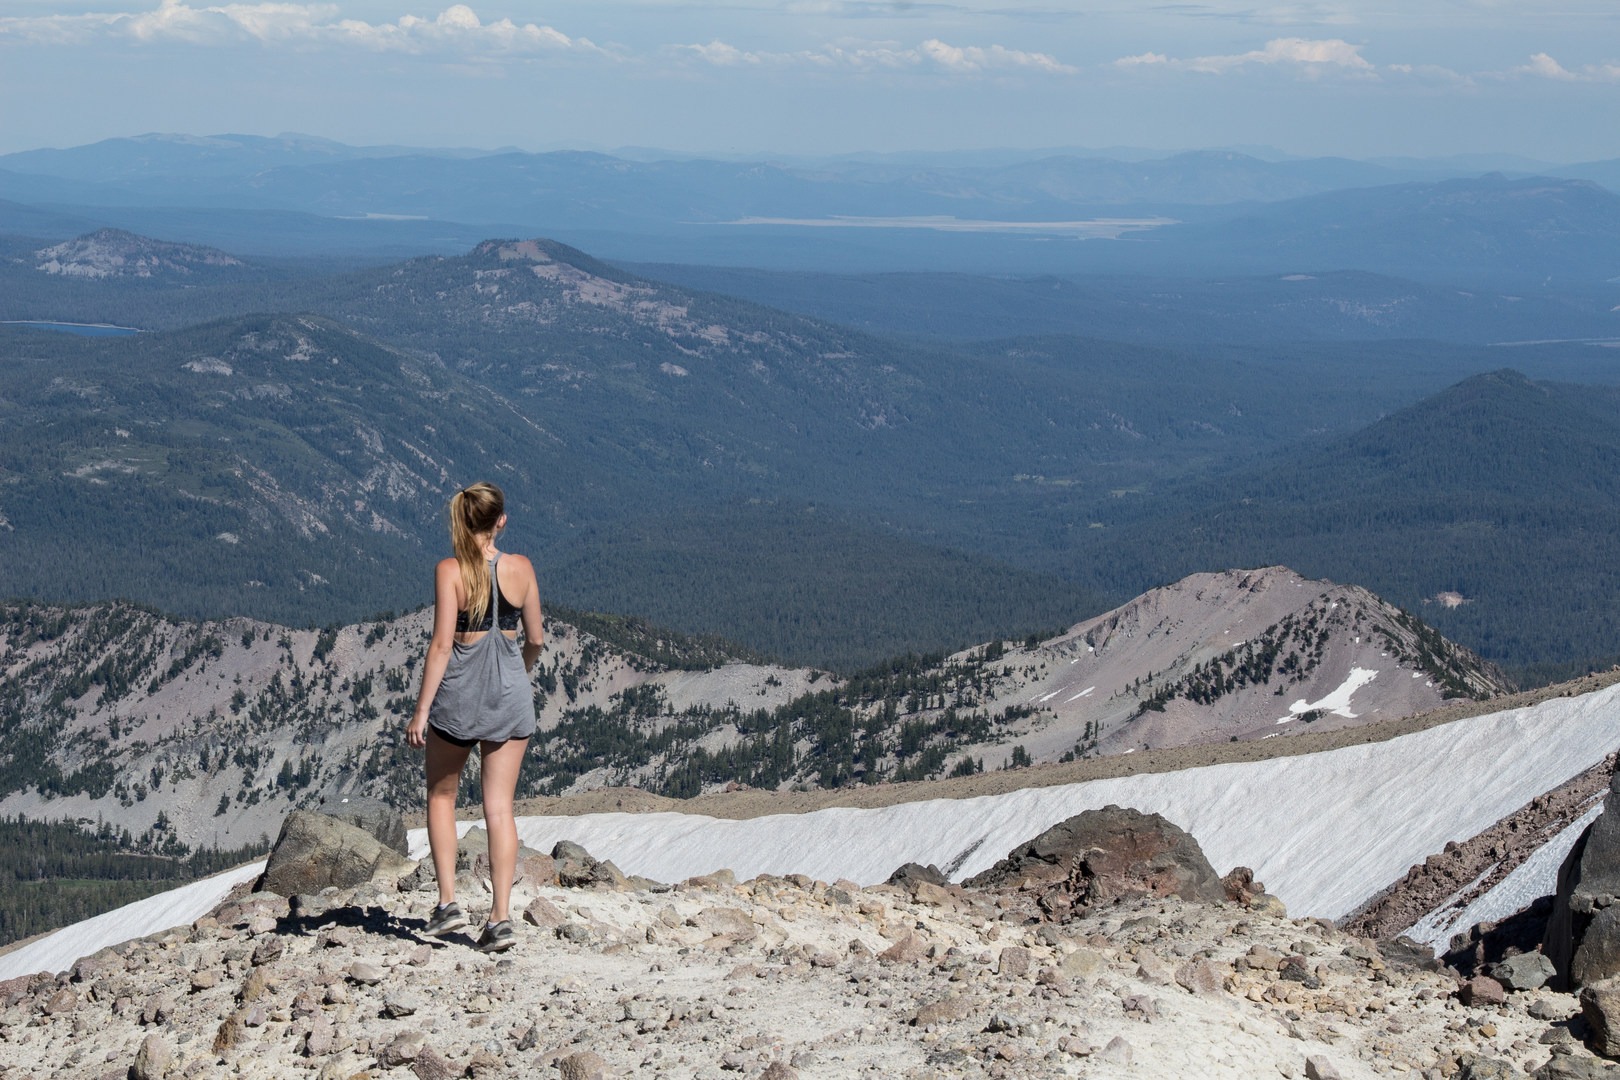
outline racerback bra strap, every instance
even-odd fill
[[[491,594],[487,617],[489,620],[491,632],[499,629],[499,607],[498,564],[501,554],[498,552],[490,561]]]

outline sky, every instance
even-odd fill
[[[356,0],[208,4],[198,0],[3,0],[0,4],[0,153],[152,132],[318,135],[350,143],[526,149],[650,147],[693,154],[789,155],[989,149],[1270,147],[1287,154],[1344,156],[1510,154],[1561,163],[1620,157],[1620,5],[1611,0],[1192,0],[1158,3],[1076,0],[740,0],[712,5],[662,0],[472,0]]]

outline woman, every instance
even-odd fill
[[[477,948],[487,952],[503,951],[514,943],[509,907],[518,845],[512,804],[522,759],[536,725],[529,674],[543,647],[542,617],[535,572],[527,557],[499,552],[495,540],[507,523],[502,492],[492,484],[477,483],[457,493],[448,506],[453,555],[436,566],[434,622],[418,702],[405,734],[409,745],[426,749],[427,817],[428,837],[438,881],[439,903],[425,930],[438,937],[468,925],[454,895],[458,839],[455,812],[461,773],[473,745],[480,749],[484,816],[488,835],[493,902]],[[525,634],[521,654],[516,639],[519,621]]]

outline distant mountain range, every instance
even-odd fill
[[[0,201],[0,229],[52,239],[100,225],[254,254],[451,252],[493,233],[548,234],[613,259],[808,269],[940,269],[1027,273],[1133,272],[1160,275],[1363,271],[1428,280],[1598,282],[1620,275],[1614,257],[1620,164],[1601,162],[1561,169],[1557,178],[1480,176],[1469,161],[1364,163],[1335,158],[1267,160],[1230,151],[1201,151],[1139,161],[1068,155],[982,164],[848,159],[796,162],[626,158],[587,152],[520,153],[359,148],[308,138],[142,136],[73,148],[0,155]],[[1072,224],[1099,218],[1135,220],[1117,240],[1077,239],[1099,230]]]

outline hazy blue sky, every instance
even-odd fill
[[[968,0],[962,3],[738,0],[713,6],[663,0],[560,2],[375,0],[207,4],[197,0],[5,0],[0,5],[0,150],[69,145],[140,132],[306,132],[351,142],[522,148],[648,146],[737,153],[1131,145],[1166,149],[1261,143],[1299,154],[1441,154],[1484,151],[1569,161],[1620,156],[1620,3],[1615,0],[1390,0],[1104,3],[1069,0]]]

